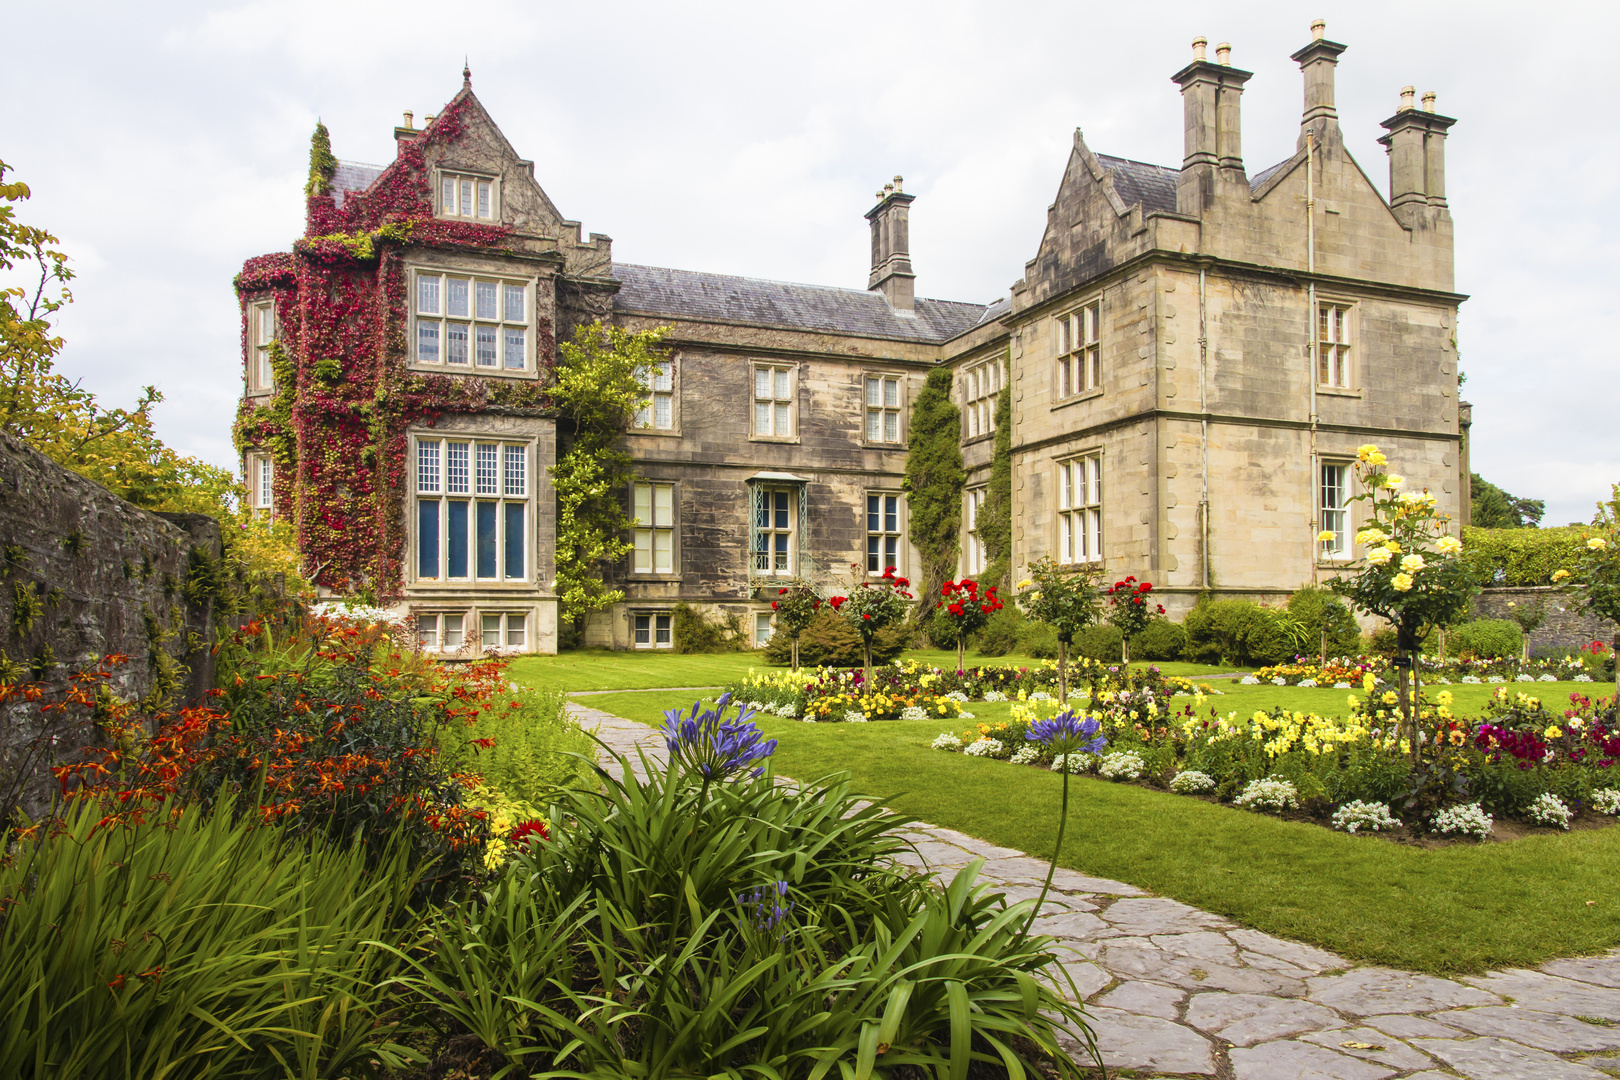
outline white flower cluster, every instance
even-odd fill
[[[970,699],[964,692],[957,690],[943,695],[944,698],[959,703],[967,703]]]
[[[939,734],[930,746],[934,749],[954,752],[962,750],[963,746],[962,740],[957,736],[948,732]]]
[[[1432,831],[1443,834],[1457,834],[1472,835],[1481,841],[1491,835],[1493,818],[1489,814],[1485,813],[1479,803],[1474,803],[1446,808],[1436,813],[1431,822]]]
[[[1239,681],[1241,685],[1259,685],[1260,681],[1258,677],[1253,675],[1246,675]]]
[[[1464,675],[1461,680],[1461,683],[1470,685],[1475,684],[1481,684],[1482,681],[1479,677],[1471,675]]]
[[[1085,753],[1072,753],[1055,757],[1050,767],[1052,771],[1066,772],[1077,774],[1085,772],[1092,763],[1093,756]]]
[[[1600,813],[1611,816],[1620,815],[1620,789],[1610,788],[1603,788],[1593,792],[1591,799],[1591,808]]]
[[[1171,779],[1169,786],[1172,791],[1183,794],[1191,794],[1209,791],[1215,789],[1216,781],[1206,773],[1196,770],[1185,770],[1178,773]]]
[[[859,723],[867,722],[867,718],[863,712],[852,708],[844,713],[844,722]]]
[[[1004,743],[999,740],[986,737],[982,737],[966,747],[964,754],[977,757],[1000,758],[1007,756],[1007,750]]]
[[[958,713],[958,719],[968,719],[966,720],[976,719],[976,714],[964,710]]]
[[[351,605],[338,601],[328,601],[313,605],[310,609],[311,614],[328,620],[358,625],[367,625],[375,623],[383,623],[398,627],[405,623],[405,615],[386,609],[363,605]]]
[[[913,721],[928,720],[929,714],[925,707],[915,706],[909,706],[902,710],[900,717],[901,720]]]
[[[1352,689],[1352,683],[1341,681],[1335,683],[1333,689]]]
[[[1115,779],[1134,780],[1139,779],[1145,768],[1145,763],[1138,753],[1131,751],[1109,753],[1103,757],[1098,767],[1098,774],[1106,779]]]
[[[1010,759],[1011,763],[1017,765],[1030,765],[1038,762],[1041,755],[1039,748],[1033,744],[1026,743],[1013,752]]]
[[[1054,700],[1053,695],[1045,691],[1037,691],[1029,695],[1028,701],[1049,701]]]
[[[1313,688],[1318,686],[1317,680],[1308,678],[1300,681],[1297,685],[1302,688]]]
[[[1391,815],[1388,804],[1354,800],[1343,805],[1333,814],[1332,821],[1333,827],[1353,834],[1363,828],[1376,832],[1385,829],[1399,828],[1402,823]]]
[[[775,712],[779,717],[786,718],[795,718],[798,714],[798,709],[796,704],[792,702],[780,702],[775,707]]]
[[[1486,682],[1493,684],[1501,684],[1507,681],[1505,677],[1493,675],[1486,678]]]
[[[1550,673],[1542,675],[1536,680],[1540,682],[1554,682],[1558,681],[1556,677]]]
[[[1279,686],[1287,686],[1287,681],[1285,677],[1277,676],[1270,680],[1272,685]]]
[[[999,691],[992,690],[986,692],[983,697],[984,702],[1004,702],[1008,700],[1006,695]]]
[[[1590,675],[1582,673],[1575,676],[1572,681],[1577,682],[1584,682],[1588,683],[1593,681]]]
[[[1518,682],[1535,682],[1536,680],[1534,677],[1528,674],[1519,674],[1514,681]]]
[[[1297,787],[1288,780],[1275,776],[1249,782],[1234,801],[1234,805],[1244,808],[1280,813],[1287,809],[1297,809],[1299,805]]]
[[[1543,793],[1531,805],[1528,812],[1530,819],[1537,824],[1557,827],[1568,831],[1573,811],[1560,799],[1552,793]]]

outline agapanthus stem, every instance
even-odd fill
[[[1040,911],[1054,878],[1057,859],[1061,851],[1067,818],[1067,808],[1069,795],[1070,767],[1069,757],[1066,753],[1063,757],[1063,781],[1058,834],[1054,851],[1047,875],[1037,902],[1020,934],[1020,939],[1027,935]]]

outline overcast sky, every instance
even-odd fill
[[[458,90],[464,54],[478,95],[564,214],[613,237],[617,260],[851,287],[865,286],[872,193],[897,172],[915,196],[911,234],[919,295],[986,302],[1003,295],[1034,253],[1077,125],[1095,151],[1176,166],[1182,154],[1181,102],[1169,77],[1189,60],[1192,37],[1233,43],[1233,64],[1256,72],[1243,97],[1244,158],[1251,174],[1293,153],[1301,107],[1301,76],[1288,55],[1308,42],[1314,16],[1347,48],[1338,70],[1338,108],[1350,150],[1382,187],[1388,181],[1378,122],[1394,113],[1402,85],[1438,91],[1440,112],[1459,118],[1447,145],[1448,196],[1455,220],[1461,354],[1474,414],[1474,468],[1512,493],[1548,500],[1547,524],[1586,520],[1620,475],[1616,337],[1616,179],[1620,172],[1612,51],[1620,24],[1616,3],[1021,3],[874,4],[447,2],[11,3],[0,6],[0,27],[14,43],[0,72],[0,155],[35,192],[20,216],[57,232],[79,270],[60,368],[113,404],[128,404],[147,382],[166,394],[156,418],[161,436],[181,450],[227,466],[239,384],[238,317],[230,280],[247,256],[287,248],[301,230],[309,132],[324,118],[340,159],[386,163],[403,110],[434,114]]]

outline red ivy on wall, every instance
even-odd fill
[[[277,390],[270,398],[244,399],[234,428],[238,449],[263,448],[275,459],[273,503],[295,521],[306,572],[318,583],[345,593],[370,589],[385,603],[401,594],[406,540],[407,432],[414,425],[431,425],[445,412],[476,412],[495,406],[531,414],[550,409],[546,373],[556,360],[551,320],[541,317],[536,328],[541,379],[536,382],[429,374],[409,370],[406,247],[496,251],[513,249],[515,242],[509,227],[435,219],[426,150],[462,139],[470,104],[464,92],[418,136],[402,145],[396,159],[367,191],[308,197],[306,234],[290,251],[248,259],[234,284],[243,305],[242,356],[248,360],[248,301],[272,299],[279,317],[278,346],[271,352]]]

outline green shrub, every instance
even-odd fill
[[[1008,604],[991,616],[975,638],[975,648],[979,655],[987,657],[1004,656],[1018,649],[1020,637],[1028,622],[1016,605]]]
[[[372,943],[415,939],[408,906],[421,867],[400,844],[369,865],[362,845],[337,846],[277,827],[253,827],[226,799],[212,813],[192,806],[173,817],[157,813],[147,824],[96,828],[101,812],[92,802],[67,818],[65,834],[25,840],[3,836],[9,856],[0,867],[0,993],[11,1003],[0,1044],[0,1075],[25,1080],[125,1080],[130,1077],[229,1077],[247,1080],[358,1075],[377,1061],[396,1069],[409,1063],[377,987],[399,969],[398,958]]]
[[[1552,574],[1560,568],[1574,573],[1584,548],[1584,540],[1591,530],[1579,527],[1507,529],[1465,528],[1462,535],[1463,560],[1480,584],[1486,586],[1544,586],[1550,583]]]
[[[1290,596],[1287,605],[1288,614],[1300,622],[1305,636],[1303,654],[1314,655],[1320,651],[1322,632],[1326,630],[1326,656],[1331,657],[1355,656],[1360,648],[1360,630],[1350,610],[1337,596],[1327,589],[1313,586],[1300,589]]]
[[[1155,619],[1142,631],[1130,640],[1130,654],[1133,660],[1156,661],[1179,660],[1185,650],[1187,637],[1183,627],[1167,619]]]
[[[595,744],[567,710],[565,692],[520,687],[511,691],[509,700],[520,705],[514,709],[494,709],[481,715],[474,725],[451,725],[441,732],[439,744],[447,764],[456,771],[479,774],[492,787],[512,799],[538,805],[548,787],[573,785],[589,780],[593,775],[587,763],[570,754],[594,757]],[[479,747],[474,739],[493,739],[493,746]]]
[[[1075,635],[1071,645],[1071,655],[1082,656],[1107,664],[1120,664],[1122,657],[1123,635],[1119,628],[1110,624],[1098,624],[1086,628]]]
[[[1261,610],[1258,605],[1246,600],[1200,600],[1184,619],[1182,626],[1187,638],[1185,658],[1193,662],[1242,664],[1246,652],[1243,640],[1251,622],[1260,617]]]
[[[1363,650],[1366,654],[1390,657],[1396,654],[1398,642],[1398,634],[1393,626],[1384,625],[1366,635],[1363,641]]]
[[[1038,659],[1055,659],[1059,652],[1059,643],[1054,629],[1049,624],[1031,620],[1025,622],[1018,639],[1018,651],[1027,656]]]
[[[1255,613],[1245,622],[1239,638],[1240,650],[1237,662],[1243,665],[1257,667],[1289,663],[1304,651],[1307,635],[1301,620],[1295,618],[1286,612],[1254,605]]]
[[[1449,657],[1467,655],[1483,659],[1520,657],[1523,643],[1521,627],[1509,620],[1497,619],[1477,619],[1451,628],[1447,633],[1446,646]]]
[[[850,627],[848,621],[828,606],[823,606],[800,637],[800,662],[811,666],[848,667],[860,666],[863,662],[860,636]],[[911,629],[902,623],[880,629],[873,639],[872,652],[874,663],[886,663],[904,651],[911,639]],[[789,664],[791,645],[787,634],[774,634],[764,652],[767,661],[774,664]]]
[[[747,638],[741,615],[734,613],[723,613],[721,622],[711,621],[701,612],[685,603],[677,603],[672,609],[672,640],[673,652],[682,654],[717,653],[740,651],[744,648]]]

